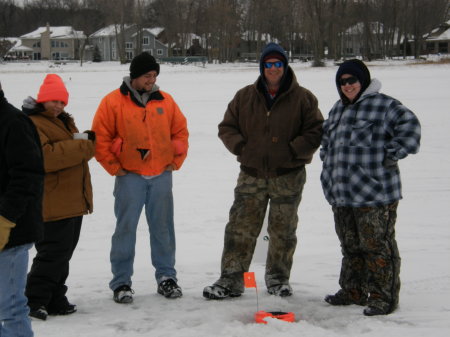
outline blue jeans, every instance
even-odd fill
[[[26,279],[28,266],[29,250],[33,244],[24,244],[26,245],[17,246],[0,252],[0,337],[33,337],[33,333],[30,320],[28,316],[29,310],[27,303],[27,299],[24,294],[25,290]]]
[[[169,278],[176,280],[175,259],[175,243],[172,184],[172,172],[166,171],[160,175],[147,180],[140,175],[132,173],[116,177],[114,191],[115,202],[114,209],[117,221],[115,231],[113,235],[110,256],[113,278],[108,285],[113,290],[122,285],[127,285],[131,286],[135,253],[136,233],[137,227],[142,210],[145,205],[145,213],[150,235],[151,259],[152,263],[155,268],[155,276],[158,283]]]

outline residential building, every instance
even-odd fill
[[[119,40],[123,41],[124,49],[124,55],[127,61],[131,61],[135,55],[141,52],[146,51],[157,58],[160,57],[167,57],[168,53],[168,47],[159,41],[156,36],[160,33],[161,28],[148,28],[138,29],[138,25],[125,25],[123,28],[123,33],[120,25],[111,25],[101,29],[89,36],[89,40],[91,45],[99,50],[102,61],[116,61],[120,60],[120,45],[117,44]]]
[[[425,44],[425,53],[430,54],[438,54],[436,53],[444,54],[448,54],[450,51],[450,20],[444,23],[443,23],[429,33],[424,36]]]
[[[32,60],[72,60],[80,58],[80,50],[83,48],[86,37],[82,31],[77,31],[69,26],[62,26],[52,27],[47,24],[45,27],[40,27],[34,31],[24,35],[20,36],[22,42],[22,46],[32,49],[31,56]]]
[[[30,60],[32,57],[33,49],[22,45],[22,41],[18,38],[3,38],[0,42],[5,45],[6,49],[4,49],[3,52],[6,50],[6,54],[4,56],[4,61],[26,60]]]

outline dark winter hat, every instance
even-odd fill
[[[336,76],[336,85],[339,92],[341,92],[340,87],[339,81],[342,75],[347,74],[353,75],[358,79],[361,84],[361,89],[360,93],[364,92],[366,88],[370,85],[371,79],[370,73],[368,69],[365,64],[361,61],[357,59],[352,59],[346,61],[342,63],[338,69]]]
[[[279,45],[275,43],[271,42],[271,43],[267,44],[263,50],[261,54],[260,61],[260,72],[262,76],[264,73],[264,62],[270,58],[274,58],[278,59],[283,62],[284,66],[284,70],[285,72],[288,64],[288,59],[285,50]]]
[[[160,65],[158,64],[153,56],[147,52],[143,52],[132,59],[130,66],[130,78],[133,79],[137,78],[151,71],[156,71],[158,75],[160,70]]]

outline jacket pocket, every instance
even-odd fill
[[[375,201],[383,200],[383,184],[370,175],[368,173],[364,168],[358,165],[352,165],[350,174],[349,179],[349,187],[353,202],[358,203],[368,202]]]
[[[373,127],[373,123],[369,121],[362,120],[358,120],[352,127],[351,137],[350,142],[351,146],[361,146],[366,147],[371,145],[372,141]]]

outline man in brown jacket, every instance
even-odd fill
[[[288,61],[285,50],[275,43],[269,43],[263,51],[260,60],[260,75],[256,82],[239,90],[228,106],[223,120],[219,125],[219,136],[229,151],[235,155],[241,164],[241,169],[235,191],[235,199],[230,211],[229,221],[226,227],[220,278],[213,285],[204,288],[203,297],[210,299],[220,299],[240,296],[244,290],[243,273],[249,269],[257,239],[260,233],[269,201],[270,207],[268,218],[269,247],[266,264],[265,281],[269,294],[283,297],[292,295],[292,289],[289,283],[290,272],[297,241],[296,234],[298,219],[297,212],[306,178],[305,165],[311,162],[314,153],[320,145],[323,119],[316,97],[309,91],[298,84],[294,72],[288,65]]]

